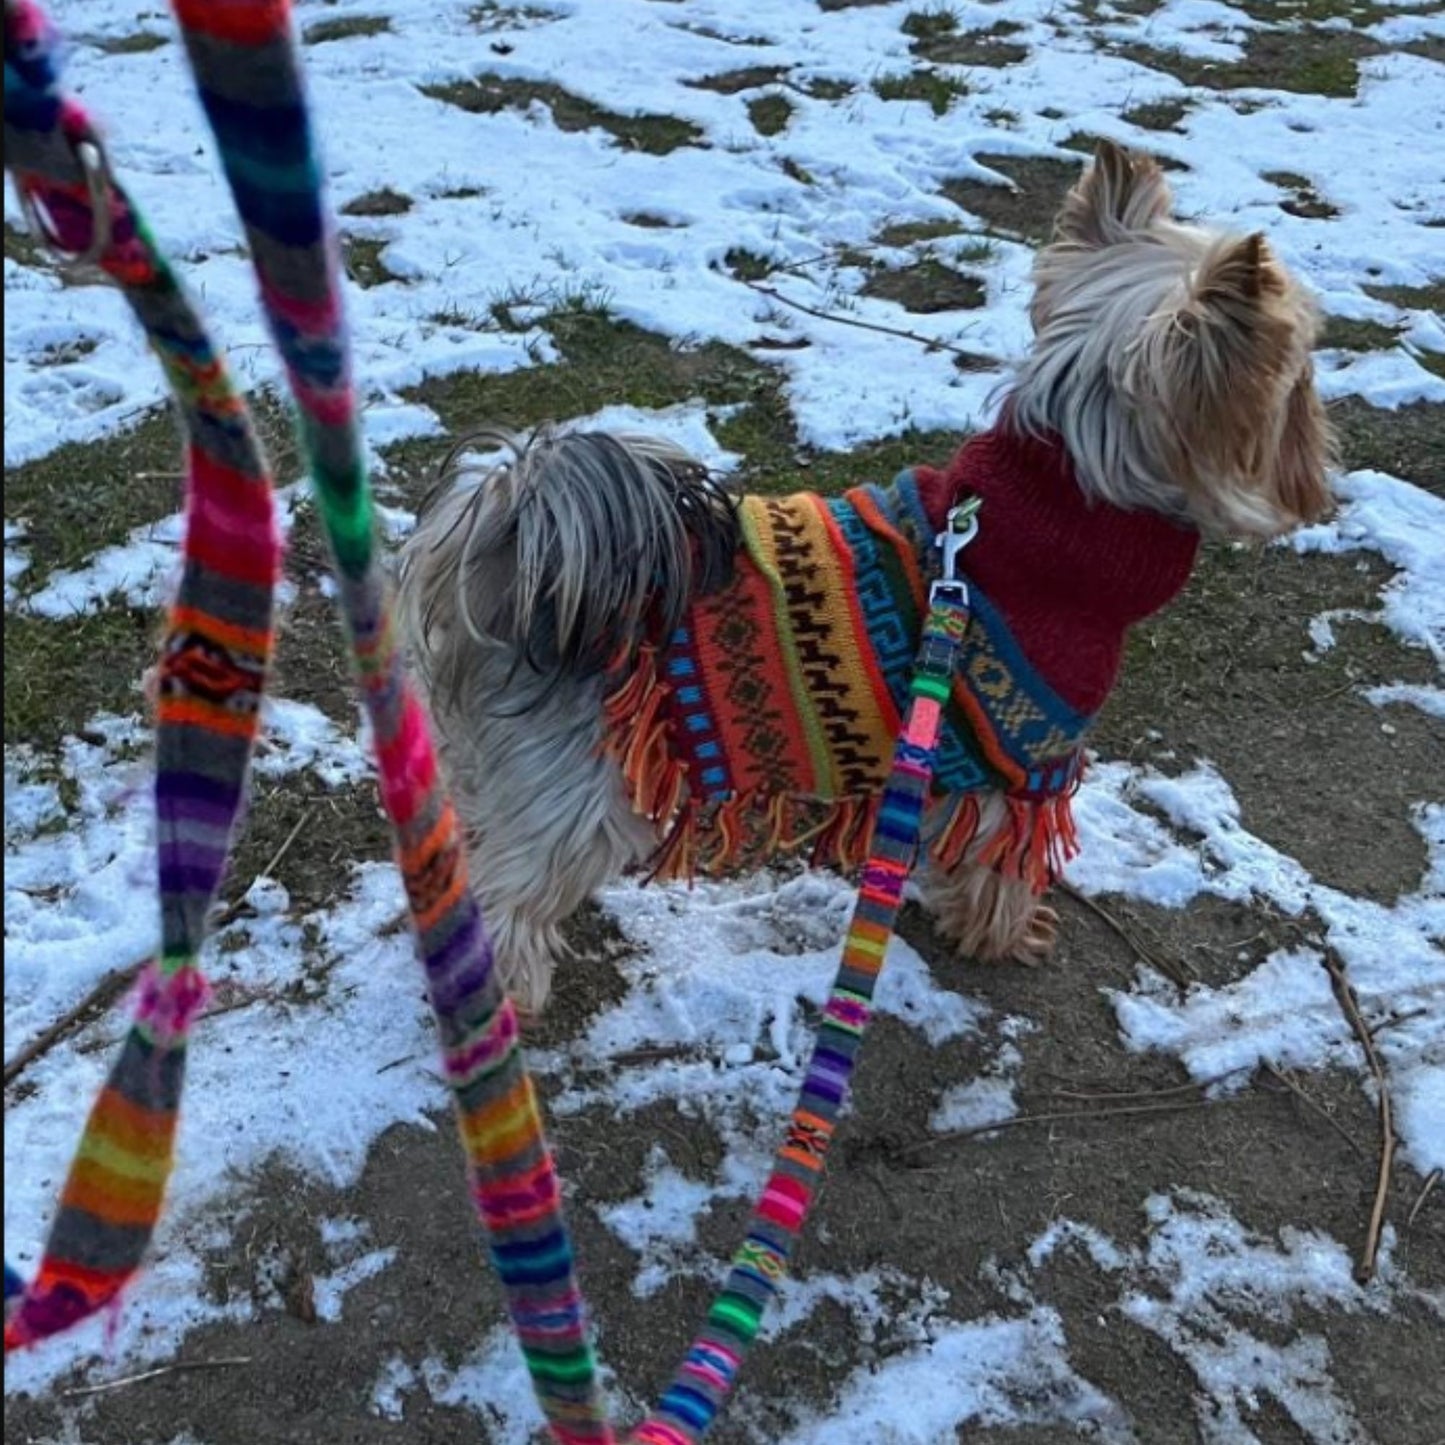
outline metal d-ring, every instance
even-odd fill
[[[28,227],[58,264],[68,269],[94,268],[109,248],[112,237],[111,197],[113,181],[108,162],[99,141],[89,136],[72,142],[72,149],[85,180],[92,224],[90,243],[83,252],[71,253],[60,244],[51,221],[29,188],[17,187],[23,213]]]

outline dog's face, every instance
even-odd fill
[[[1116,504],[1180,515],[1208,533],[1269,536],[1317,518],[1329,508],[1330,436],[1314,386],[1310,352],[1319,328],[1314,304],[1258,234],[1240,237],[1179,222],[1171,214],[1171,193],[1157,163],[1105,142],[1090,169],[1069,194],[1057,219],[1055,239],[1037,257],[1032,315],[1037,341],[1014,394],[1015,413],[1027,428],[1057,432],[1068,447],[1084,488]]]

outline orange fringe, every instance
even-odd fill
[[[699,805],[688,796],[687,766],[672,754],[664,708],[672,687],[659,676],[656,648],[645,645],[628,664],[628,677],[604,702],[605,750],[619,765],[635,811],[666,831],[647,875],[647,881],[692,880],[697,874],[714,875],[811,845],[811,864],[853,872],[867,859],[882,793],[821,802],[780,794],[740,794],[714,806]],[[1009,797],[1004,817],[988,838],[980,838],[981,812],[976,794],[960,795],[928,850],[939,867],[950,870],[972,849],[979,863],[1029,883],[1034,892],[1043,893],[1079,849],[1070,793],[1044,799]],[[799,829],[799,816],[806,812],[810,825]]]

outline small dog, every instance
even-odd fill
[[[902,711],[941,527],[960,497],[981,497],[980,534],[962,558],[974,604],[940,753],[918,872],[924,901],[941,932],[973,958],[1037,962],[1052,946],[1057,918],[1041,897],[1075,847],[1069,808],[1088,727],[1115,681],[1127,628],[1169,602],[1190,575],[1200,536],[1272,537],[1327,511],[1330,438],[1311,375],[1316,309],[1258,235],[1236,237],[1173,220],[1167,183],[1156,163],[1106,143],[1067,199],[1035,267],[1034,348],[1008,386],[996,426],[966,442],[945,469],[915,468],[889,486],[858,486],[840,498],[731,496],[695,459],[663,440],[543,428],[482,476],[452,465],[401,556],[402,622],[420,667],[507,987],[524,1013],[542,1009],[562,947],[558,925],[599,886],[629,870],[682,877],[808,848],[813,862],[853,867],[865,856]]]

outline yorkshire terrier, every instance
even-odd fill
[[[980,497],[979,534],[962,558],[973,604],[919,851],[920,893],[940,932],[973,959],[1037,962],[1053,947],[1057,918],[1042,896],[1076,846],[1069,811],[1088,727],[1115,682],[1127,629],[1165,605],[1188,580],[1202,535],[1267,539],[1327,511],[1330,438],[1312,379],[1317,310],[1260,235],[1236,236],[1174,220],[1167,181],[1154,161],[1105,143],[1066,200],[1034,268],[1033,349],[1007,385],[996,425],[966,441],[945,468],[915,467],[888,486],[860,485],[841,496],[733,496],[696,461],[665,440],[544,427],[516,446],[501,432],[479,434],[511,456],[487,471],[451,464],[401,556],[403,619],[434,717],[505,985],[525,1013],[543,1008],[563,945],[558,925],[601,885],[629,871],[684,878],[804,849],[812,862],[851,868],[866,855],[907,692],[940,530],[960,498]]]

